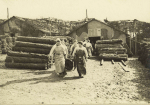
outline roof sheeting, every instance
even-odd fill
[[[92,18],[92,19],[83,24],[72,31],[68,34],[68,35],[72,33],[80,28],[85,25],[91,22],[91,21],[95,21],[94,20],[99,22],[107,26],[112,28],[113,29],[122,33],[126,35],[128,35],[128,34],[120,30],[116,29],[113,27],[107,24],[106,24],[103,22],[94,18]]]

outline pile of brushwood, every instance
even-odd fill
[[[100,40],[96,41],[95,48],[96,46],[96,50],[98,54],[100,59],[107,60],[115,60],[117,61],[120,60],[118,61],[122,60],[126,61],[128,57],[126,48],[123,48],[122,44],[122,40],[118,39],[113,39],[111,40]]]
[[[51,67],[50,60],[49,56],[48,55],[53,45],[56,43],[55,40],[53,40],[46,38],[30,37],[18,36],[16,40],[15,45],[12,49],[13,50],[7,53],[8,56],[6,57],[5,64],[6,67],[11,68],[28,69],[34,69],[43,70],[47,69]]]
[[[15,37],[11,37],[8,35],[0,35],[1,47],[0,45],[2,54],[7,54],[7,52],[11,51],[13,46],[15,43]]]
[[[139,57],[138,60],[141,61],[142,64],[145,65],[146,68],[150,68],[150,38],[144,38],[141,44],[140,45],[140,50],[138,52]]]

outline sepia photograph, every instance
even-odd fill
[[[150,104],[150,0],[0,0],[0,105],[10,104],[17,105],[27,104],[25,105],[44,104],[73,104],[77,105],[82,104],[96,104],[100,105],[111,104],[120,105],[124,104],[126,105],[139,104],[141,105]]]

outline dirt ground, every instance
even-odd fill
[[[78,78],[77,70],[68,72],[67,76],[63,78],[57,77],[54,71],[55,70],[54,66],[47,70],[27,70],[9,69],[4,66],[4,62],[6,55],[0,55],[0,104],[57,104],[105,104],[109,103],[114,104],[119,103],[131,104],[138,103],[143,104],[150,103],[150,71],[143,66],[136,58],[137,57],[131,58],[126,62],[127,66],[124,68],[130,72],[125,72],[120,66],[117,61],[114,65],[109,61],[105,61],[103,65],[104,66],[100,66],[100,62],[94,58],[88,59],[87,64],[87,75],[82,78]]]

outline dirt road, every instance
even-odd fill
[[[5,68],[4,63],[5,55],[2,55],[0,62],[0,104],[94,104],[101,103],[99,104],[108,103],[150,103],[150,73],[148,69],[145,69],[137,59],[138,58],[131,58],[126,62],[127,66],[124,68],[130,72],[125,72],[117,63],[113,65],[108,61],[104,62],[103,66],[100,66],[100,62],[94,59],[89,59],[87,62],[87,75],[83,78],[79,78],[76,70],[68,73],[66,77],[64,78],[57,77],[54,71],[55,70],[54,66],[50,69],[41,71],[39,70],[27,70],[9,69]]]

